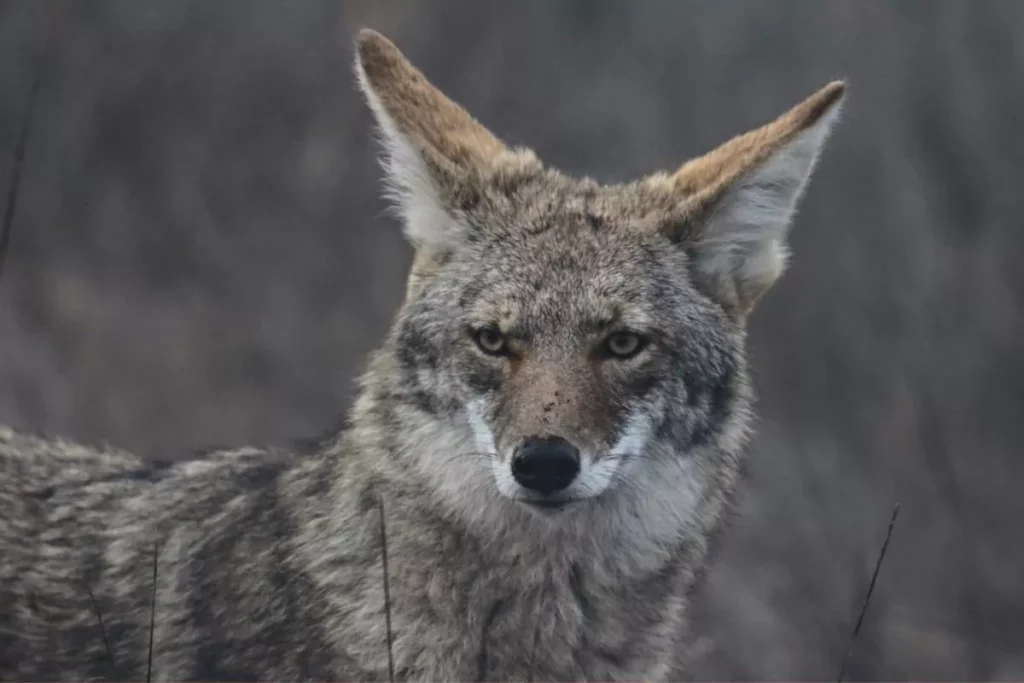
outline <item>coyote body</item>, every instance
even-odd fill
[[[745,316],[783,269],[785,231],[842,99],[843,84],[829,85],[778,119],[668,173],[613,187],[570,178],[541,164],[531,151],[507,147],[435,88],[383,36],[364,30],[358,40],[357,76],[382,132],[388,186],[416,253],[404,303],[382,348],[372,357],[347,426],[306,453],[247,448],[157,467],[126,453],[0,430],[0,680],[19,680],[154,679],[257,680],[387,680],[449,680],[585,680],[660,679],[679,674],[688,592],[702,568],[739,476],[753,402],[744,352]]]

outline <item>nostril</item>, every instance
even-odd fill
[[[517,451],[511,463],[513,477],[522,487],[547,495],[565,489],[574,481],[580,470],[580,466],[578,449],[564,439],[557,437],[533,437],[525,441]]]
[[[536,465],[536,460],[528,457],[524,457],[518,453],[514,457],[512,463],[512,468],[513,476],[518,480],[531,477],[535,475]]]

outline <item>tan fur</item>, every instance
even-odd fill
[[[408,61],[391,41],[375,31],[364,29],[357,36],[357,47],[359,60],[368,83],[400,132],[411,140],[432,166],[453,174],[453,179],[467,173],[480,172],[502,163],[513,165],[533,162],[533,155],[529,150],[513,151],[473,118],[464,108],[453,102],[429,82],[420,71]]]
[[[687,161],[668,179],[674,190],[686,197],[687,204],[695,213],[721,195],[737,178],[762,162],[801,132],[813,125],[842,98],[847,88],[844,81],[833,81],[773,121],[759,128],[735,137],[703,156]]]
[[[589,366],[592,361],[587,353],[578,353],[562,358],[528,358],[515,364],[509,375],[510,396],[515,397],[504,405],[498,427],[503,439],[498,444],[499,448],[510,449],[530,435],[542,434],[559,436],[568,440],[587,452],[602,452],[611,447],[614,436],[612,398],[600,387],[600,373]]]

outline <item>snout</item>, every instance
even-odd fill
[[[526,439],[515,451],[511,463],[513,477],[518,484],[524,488],[546,497],[559,493],[572,485],[579,475],[581,467],[579,450],[568,441],[560,437],[540,437],[534,436]]]

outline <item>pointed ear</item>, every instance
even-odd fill
[[[380,129],[384,150],[383,161],[388,193],[404,219],[407,236],[417,249],[423,248],[432,253],[444,252],[459,236],[460,228],[451,216],[451,201],[464,187],[465,183],[510,153],[506,146],[463,109],[430,84],[421,72],[408,61],[393,43],[380,34],[364,28],[358,35],[356,70],[358,81]]]
[[[682,166],[669,180],[672,191],[683,195],[688,224],[686,242],[692,261],[693,277],[705,292],[735,314],[744,316],[784,270],[788,254],[784,240],[796,208],[825,141],[840,111],[846,87],[845,83],[836,81],[828,85],[771,123],[730,140],[713,151]]]

